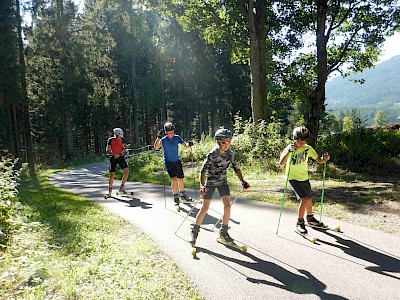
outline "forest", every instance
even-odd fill
[[[182,1],[170,0],[84,0],[81,6],[70,0],[2,0],[0,4],[0,148],[9,151],[32,169],[38,164],[49,164],[87,155],[104,153],[106,140],[111,135],[113,127],[122,127],[127,141],[135,147],[152,144],[157,132],[167,120],[174,123],[179,134],[185,138],[197,140],[212,133],[221,126],[232,128],[237,119],[256,124],[279,124],[277,134],[287,137],[294,125],[307,125],[313,134],[309,142],[314,145],[318,137],[329,129],[333,117],[325,111],[325,87],[327,79],[332,72],[339,72],[344,76],[374,66],[385,38],[399,29],[400,7],[397,0],[338,1],[318,0],[313,1],[195,0]]]

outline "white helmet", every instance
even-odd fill
[[[119,136],[123,137],[124,134],[122,129],[120,128],[115,128],[114,127],[113,132],[115,136]]]

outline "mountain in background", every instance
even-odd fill
[[[388,123],[399,121],[397,118],[400,114],[400,55],[377,64],[375,68],[367,69],[360,73],[349,76],[345,78],[337,77],[326,83],[326,110],[337,115],[341,111],[345,113],[355,108],[360,112],[361,117],[367,119],[367,125],[371,125],[374,121],[375,114],[379,110],[383,110],[386,114]],[[361,80],[365,80],[364,84],[354,83],[354,80]]]

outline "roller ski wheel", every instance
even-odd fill
[[[194,257],[196,257],[197,250],[195,246],[193,244],[191,250],[191,255]]]
[[[234,242],[228,242],[223,239],[219,237],[218,239],[217,237],[217,242],[232,248],[237,249],[243,252],[247,252],[248,247],[246,246],[248,245],[239,245]]]
[[[319,230],[326,231],[330,231],[341,232],[341,227],[339,227],[341,226],[331,227],[327,225],[321,226],[317,226],[308,224],[305,226],[307,226],[314,229]]]
[[[135,194],[132,192],[128,192],[124,193],[120,192],[117,192],[116,195],[119,196],[124,196],[124,195],[128,196],[132,196]]]
[[[310,236],[308,233],[304,233],[299,231],[296,229],[295,228],[295,232],[304,238],[308,240],[314,244],[316,243],[318,239],[315,237]]]

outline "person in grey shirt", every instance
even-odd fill
[[[215,139],[218,146],[209,152],[200,172],[200,193],[203,200],[203,204],[197,216],[191,232],[191,237],[190,242],[195,245],[199,230],[205,216],[209,208],[215,189],[218,189],[218,191],[224,206],[224,210],[222,220],[222,225],[220,231],[220,239],[228,243],[234,243],[234,240],[228,235],[228,223],[230,218],[231,208],[231,201],[229,185],[228,184],[226,171],[231,164],[234,170],[234,171],[241,182],[244,189],[251,187],[244,179],[235,159],[234,152],[229,149],[231,144],[232,134],[230,130],[226,129],[218,129],[215,134]]]

